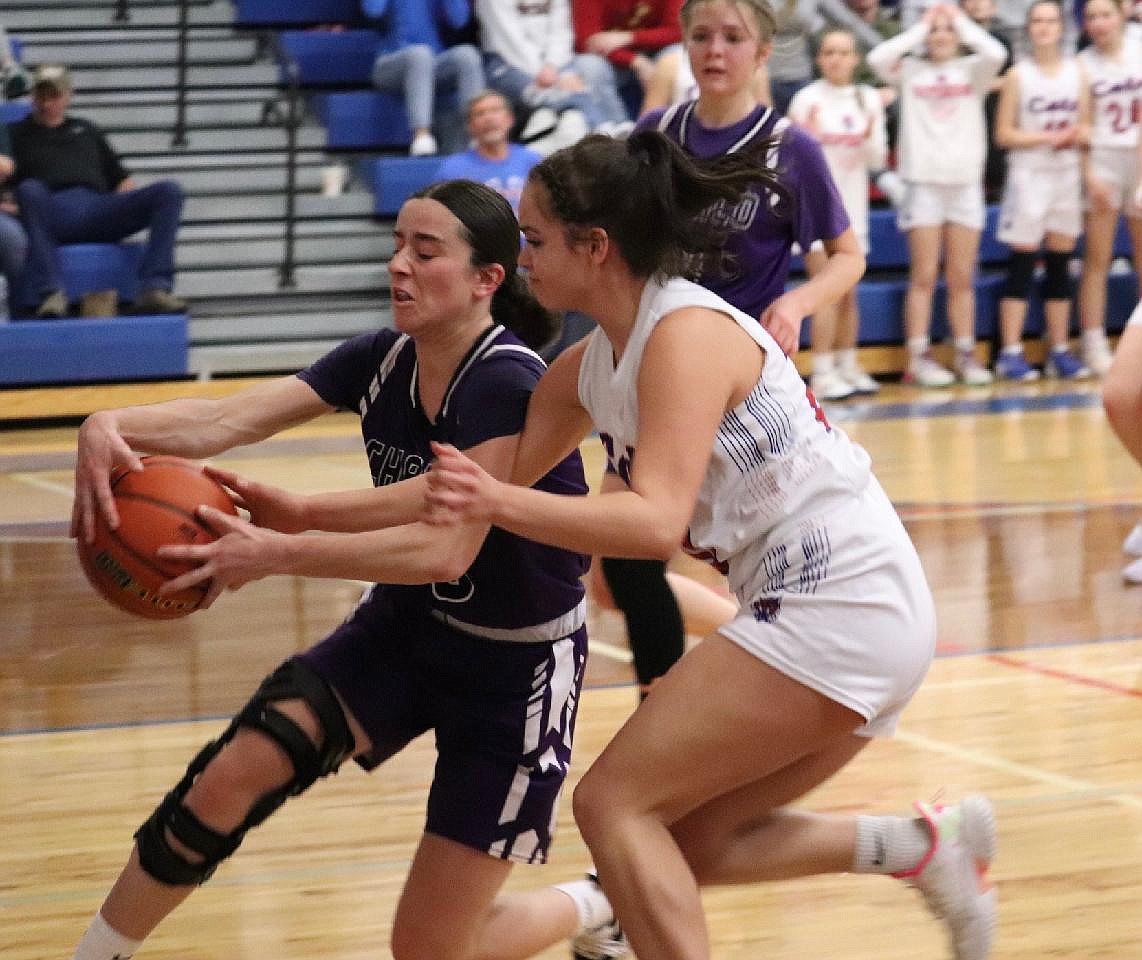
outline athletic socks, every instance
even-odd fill
[[[75,951],[73,960],[129,960],[141,944],[142,940],[133,940],[123,936],[116,931],[104,920],[101,913],[97,913],[82,937]]]
[[[579,919],[579,927],[577,933],[593,930],[603,925],[614,921],[614,912],[600,885],[592,876],[587,878],[554,885],[554,888],[571,898],[575,905]]]
[[[917,866],[932,846],[932,833],[924,819],[890,816],[858,816],[856,847],[854,855],[853,873],[896,874],[910,870]]]

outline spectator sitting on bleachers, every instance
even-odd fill
[[[509,140],[515,121],[515,117],[507,98],[497,91],[484,90],[468,101],[467,130],[473,146],[469,149],[443,158],[435,180],[470,179],[484,184],[506,198],[518,214],[519,200],[529,172],[543,158],[539,152]]]
[[[0,323],[9,320],[8,295],[13,288],[15,280],[23,266],[27,250],[27,238],[21,225],[14,215],[15,209],[9,196],[0,194],[0,285]],[[0,123],[0,189],[14,171],[7,128],[5,124]]]
[[[441,149],[452,152],[463,148],[463,108],[485,85],[481,52],[469,43],[447,44],[445,34],[462,30],[472,19],[471,0],[362,0],[361,7],[366,16],[377,21],[381,35],[372,71],[372,84],[379,91],[403,94],[412,135],[409,153],[414,156],[434,155]],[[448,97],[437,97],[441,93],[454,95],[456,107],[452,109]]]
[[[555,136],[545,139],[551,149],[571,144],[588,132],[618,133],[630,129],[631,121],[617,89],[617,80],[610,62],[595,54],[576,54],[569,0],[553,0],[540,4],[517,4],[516,0],[477,0],[476,11],[488,79],[492,87],[505,94],[519,113],[529,115],[525,135],[554,124]]]
[[[665,50],[680,49],[682,36],[680,14],[682,0],[573,0],[572,11],[577,51],[584,53],[592,53],[606,58],[617,71],[620,91],[625,91],[633,78],[637,85],[638,102],[640,106],[651,81],[656,61]]]
[[[69,71],[60,65],[42,65],[32,74],[33,108],[31,116],[9,126],[13,150],[17,203],[30,243],[26,274],[40,301],[36,317],[63,317],[68,307],[57,251],[58,243],[117,242],[148,228],[148,239],[140,265],[140,292],[135,305],[138,310],[153,313],[184,312],[186,303],[172,294],[175,242],[184,199],[180,185],[167,179],[139,189],[100,130],[93,123],[67,114],[73,91]]]

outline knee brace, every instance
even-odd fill
[[[142,868],[155,879],[168,885],[194,885],[204,883],[224,860],[236,851],[248,830],[264,821],[291,796],[299,795],[319,778],[335,772],[354,751],[354,741],[337,698],[327,683],[300,660],[290,659],[265,679],[253,696],[218,739],[207,744],[191,762],[186,773],[134,835]],[[254,804],[244,821],[231,834],[222,834],[205,825],[182,802],[196,779],[243,725],[260,731],[284,750],[295,771],[290,781],[266,794]],[[318,718],[323,735],[321,746],[315,746],[305,732],[289,717],[273,708],[275,701],[303,699]],[[171,837],[202,860],[193,862],[171,844]]]
[[[681,656],[684,650],[684,627],[677,601],[665,577],[665,562],[653,560],[603,558],[602,564],[603,571],[615,602],[624,615],[637,678],[645,686],[664,674]]]
[[[1048,301],[1053,300],[1070,300],[1073,287],[1069,270],[1070,253],[1047,251],[1044,256],[1045,264],[1045,278],[1043,286],[1043,299]]]
[[[1031,290],[1037,254],[1031,252],[1021,251],[1012,251],[1009,258],[1007,275],[1000,296],[1005,299],[1028,300]]]

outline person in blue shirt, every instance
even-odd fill
[[[372,72],[372,84],[378,90],[403,95],[411,132],[410,156],[435,155],[442,145],[445,152],[461,149],[463,142],[462,109],[485,85],[481,51],[467,43],[448,44],[446,36],[467,26],[472,17],[471,0],[362,0],[361,7],[365,16],[378,22],[381,35]]]
[[[507,199],[516,213],[521,193],[529,172],[543,158],[539,152],[509,139],[515,123],[515,116],[507,97],[495,90],[484,89],[467,103],[467,130],[472,146],[467,150],[447,156],[441,163],[436,177],[438,181],[453,179],[469,179],[485,184]]]

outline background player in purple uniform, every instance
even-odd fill
[[[692,156],[708,159],[732,152],[767,152],[789,197],[782,202],[761,184],[745,192],[736,205],[720,204],[709,214],[720,219],[728,234],[723,250],[703,261],[691,277],[745,312],[757,317],[786,353],[796,350],[803,319],[835,301],[860,280],[866,262],[818,142],[756,98],[755,76],[768,57],[775,26],[774,15],[765,0],[688,0],[682,7],[684,42],[699,92],[696,99],[640,117],[638,129],[659,129]],[[638,679],[644,691],[681,656],[684,646],[683,619],[690,620],[691,597],[710,609],[708,591],[677,579],[667,583],[665,564],[649,560],[604,558],[598,566],[614,601],[624,615]],[[794,244],[806,251],[820,240],[827,259],[811,280],[785,291]],[[619,479],[608,472],[602,489],[621,489]]]
[[[211,598],[271,573],[374,581],[358,608],[322,642],[286,662],[267,678],[227,730],[193,760],[187,774],[137,832],[129,861],[77,948],[75,960],[123,959],[277,807],[353,757],[366,770],[377,766],[427,730],[435,731],[439,758],[428,801],[426,826],[393,923],[393,953],[402,958],[524,957],[581,930],[601,894],[587,880],[496,901],[513,862],[544,861],[556,804],[568,766],[586,651],[583,554],[539,545],[479,522],[445,532],[417,522],[434,440],[458,444],[497,477],[509,474],[532,390],[545,367],[532,349],[553,333],[553,318],[537,304],[516,272],[520,230],[508,202],[489,188],[467,180],[430,186],[400,210],[390,271],[395,328],[352,338],[306,370],[217,400],[186,399],[92,414],[80,430],[73,535],[90,537],[95,511],[117,522],[107,477],[115,464],[139,465],[138,451],[205,458],[339,408],[358,410],[375,488],[302,496],[213,469],[251,515],[252,523],[203,512],[223,536],[204,552],[169,551],[202,563],[183,583],[214,577]],[[537,485],[552,492],[586,493],[578,453],[561,460]]]

